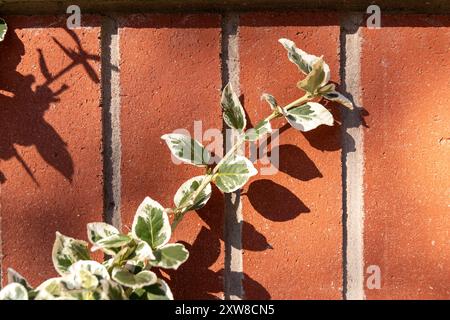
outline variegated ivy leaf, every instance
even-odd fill
[[[67,274],[68,268],[77,261],[90,259],[88,245],[85,241],[75,239],[65,236],[58,232],[56,232],[56,238],[53,246],[52,255],[52,259],[55,270],[61,275]]]
[[[247,141],[256,141],[266,134],[272,132],[272,128],[270,122],[271,121],[263,120],[257,124],[254,128],[247,130],[243,138]]]
[[[142,268],[146,266],[149,261],[155,259],[155,257],[153,251],[148,243],[144,241],[140,240],[135,240],[139,243],[138,244],[134,252],[127,261],[126,263],[129,265],[136,266]]]
[[[100,289],[99,287],[100,295],[102,300],[128,300],[128,299],[121,285],[111,280],[101,280],[100,283]]]
[[[271,94],[265,93],[263,95],[262,93],[261,99],[264,100],[268,103],[272,110],[276,110],[278,105],[277,101],[276,100]]]
[[[128,243],[132,241],[132,238],[126,235],[120,234],[115,234],[117,235],[112,235],[108,237],[104,238],[100,240],[93,246],[91,250],[94,251],[100,249],[104,252],[108,254],[112,255],[118,252],[121,247],[128,244]]]
[[[109,224],[101,222],[95,222],[93,223],[88,223],[87,226],[87,232],[88,238],[91,243],[95,245],[98,241],[108,237],[114,235],[120,234],[119,230],[113,226]]]
[[[222,95],[221,103],[223,111],[223,117],[226,124],[231,128],[233,128],[241,132],[245,129],[246,125],[246,116],[242,105],[239,100],[238,96],[234,92],[230,83],[228,83],[223,90]]]
[[[72,265],[68,270],[69,274],[66,278],[68,284],[73,288],[70,289],[77,289],[81,288],[90,290],[94,290],[99,284],[99,279],[110,279],[109,274],[105,266],[95,261],[90,261],[87,260],[83,261],[79,261]]]
[[[320,125],[324,124],[325,125],[332,126],[334,121],[332,114],[323,106],[321,104],[313,102],[309,102],[305,104],[298,107],[293,108],[287,111],[283,110],[284,115],[292,127],[304,132],[309,131],[316,128]]]
[[[36,288],[37,293],[36,300],[51,300],[62,296],[62,295],[66,294],[67,290],[64,279],[60,277],[56,278],[51,278],[45,281]]]
[[[0,18],[0,41],[3,41],[7,32],[8,27],[7,26],[6,21],[5,23],[4,19]]]
[[[28,291],[32,290],[33,289],[31,286],[23,276],[13,269],[12,268],[8,268],[7,271],[7,275],[8,283],[18,283],[25,287],[27,290]]]
[[[27,290],[24,286],[19,283],[11,283],[6,286],[0,291],[0,300],[28,300],[28,294]]]
[[[132,299],[141,300],[174,300],[173,295],[167,283],[163,280],[158,278],[157,282],[153,285],[138,289],[134,290],[131,296]]]
[[[313,64],[319,59],[319,57],[307,53],[300,49],[296,47],[295,43],[291,40],[282,38],[278,40],[285,48],[288,52],[288,57],[290,61],[297,65],[300,71],[306,75],[310,73],[312,69]],[[325,84],[329,81],[330,77],[330,69],[328,65],[324,61],[323,65],[323,69],[325,73],[325,77],[326,81],[324,81]]]
[[[152,260],[151,263],[154,266],[163,268],[168,269],[173,269],[175,270],[188,259],[189,253],[182,244],[177,243],[175,244],[169,244],[159,249],[154,252],[155,260]]]
[[[170,150],[173,156],[174,156],[181,161],[198,166],[204,166],[208,165],[211,157],[209,152],[201,143],[194,139],[188,136],[181,134],[175,133],[170,134],[166,134],[161,137],[166,143]]]
[[[323,67],[323,62],[322,58],[320,58],[314,62],[311,72],[302,80],[298,82],[297,86],[302,89],[311,94],[314,95],[318,92],[321,87],[325,85],[327,80],[325,77],[325,73]]]
[[[211,196],[212,191],[211,184],[208,184],[199,194],[194,200],[191,205],[188,205],[187,201],[196,190],[198,189],[205,177],[206,176],[198,176],[190,179],[183,183],[180,187],[176,193],[174,197],[174,203],[177,208],[184,207],[182,211],[185,212],[192,210],[197,210],[203,207],[207,203]]]
[[[250,177],[256,175],[257,171],[250,160],[242,156],[237,155],[226,160],[219,168],[217,173],[214,178],[214,182],[221,191],[225,193],[230,193],[235,191],[243,186],[248,181]]]
[[[155,273],[151,271],[147,270],[142,271],[136,274],[131,273],[130,271],[124,268],[116,267],[112,273],[112,278],[118,283],[124,286],[129,287],[133,289],[137,289],[157,283],[157,277]]]
[[[169,240],[171,236],[171,228],[168,216],[163,207],[157,202],[148,197],[146,197],[137,210],[132,226],[132,233],[133,237],[140,239],[148,243],[152,249],[156,249],[165,245]]]
[[[332,91],[323,95],[324,98],[331,101],[334,101],[352,110],[353,108],[353,104],[350,100],[340,93],[336,91]]]

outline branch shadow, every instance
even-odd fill
[[[0,61],[0,67],[2,71],[0,78],[0,160],[6,161],[14,158],[19,162],[23,169],[39,188],[40,185],[34,175],[32,170],[19,153],[15,146],[34,147],[44,161],[58,172],[71,183],[74,172],[74,164],[66,143],[54,128],[45,119],[45,114],[52,104],[60,101],[59,96],[70,88],[65,84],[55,91],[50,88],[51,84],[74,67],[81,64],[92,81],[97,83],[100,81],[95,71],[89,64],[88,60],[98,61],[101,57],[89,54],[83,49],[79,37],[71,30],[65,29],[77,46],[77,50],[67,49],[55,38],[52,39],[73,62],[53,76],[50,71],[41,49],[37,49],[39,58],[38,63],[42,74],[46,80],[43,84],[37,85],[33,90],[36,80],[32,74],[24,75],[16,71],[25,53],[25,47],[13,29],[11,28],[2,44],[2,51],[6,52],[7,58]],[[0,169],[0,184],[6,183],[8,179]]]

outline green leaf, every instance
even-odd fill
[[[133,237],[140,239],[148,243],[152,249],[155,249],[164,246],[169,240],[171,236],[171,228],[167,214],[162,206],[157,202],[148,197],[147,196],[137,210],[132,226],[132,233]]]
[[[138,244],[132,255],[130,255],[130,256],[126,262],[128,265],[135,266],[142,268],[143,268],[147,265],[149,261],[155,259],[155,257],[153,251],[148,243],[144,241],[137,239],[135,240]]]
[[[190,179],[182,184],[176,193],[174,197],[174,203],[177,208],[188,205],[187,201],[192,195],[199,187],[206,176],[198,176]],[[212,191],[211,184],[207,183],[209,184],[203,189],[192,203],[192,204],[182,209],[182,211],[185,212],[192,210],[197,210],[203,207],[207,203],[211,196]]]
[[[131,299],[142,300],[173,300],[173,295],[169,287],[165,281],[159,278],[156,283],[150,286],[134,290],[131,296]]]
[[[7,270],[7,274],[8,284],[14,283],[18,283],[25,287],[27,290],[28,291],[32,290],[33,289],[31,286],[23,276],[13,269],[12,268],[8,268]]]
[[[100,240],[93,246],[91,250],[94,251],[100,249],[104,252],[108,254],[113,255],[118,252],[121,247],[128,244],[128,243],[132,241],[132,238],[128,236],[120,234],[116,234],[118,235],[112,235],[106,238]]]
[[[250,177],[256,175],[257,171],[254,167],[252,163],[246,158],[242,156],[238,156],[231,157],[222,164],[214,178],[214,182],[221,191],[225,193],[230,193],[235,191],[243,186],[248,181]]]
[[[67,274],[68,268],[77,261],[90,259],[88,248],[88,244],[84,241],[75,239],[65,236],[58,232],[56,232],[56,238],[53,246],[52,255],[52,259],[55,270],[61,275]]]
[[[233,128],[241,132],[245,129],[246,125],[246,118],[244,110],[240,102],[238,97],[233,90],[231,85],[232,84],[228,83],[223,90],[222,94],[221,103],[223,111],[223,117],[226,124],[231,128]]]
[[[100,222],[95,223],[89,223],[87,226],[87,231],[89,240],[93,245],[91,251],[101,250],[105,253],[110,255],[114,255],[118,252],[120,247],[129,243],[132,239],[126,235],[122,235],[116,228],[108,224]]]
[[[323,67],[323,61],[320,57],[313,65],[310,73],[302,80],[298,82],[297,86],[302,89],[311,94],[315,95],[320,88],[325,85],[324,81],[328,81],[325,78],[325,73]]]
[[[318,103],[313,102],[309,102],[305,104],[295,108],[288,110],[290,111],[283,110],[284,115],[292,127],[304,132],[309,131],[316,128],[320,125],[324,124],[325,125],[332,126],[334,121],[332,115],[325,107]]]
[[[350,109],[351,111],[353,108],[353,104],[350,100],[340,93],[336,91],[331,91],[333,92],[329,92],[323,95],[324,98],[331,101],[334,101]]]
[[[198,166],[204,166],[208,165],[211,157],[209,152],[202,144],[188,136],[181,134],[174,133],[170,134],[166,134],[161,137],[166,143],[170,150],[173,156],[174,156],[181,161],[186,163],[191,164]]]
[[[63,278],[59,277],[57,278],[51,278],[45,281],[36,288],[37,293],[36,300],[51,300],[61,296],[66,293],[67,289]]]
[[[87,226],[87,230],[88,238],[91,243],[95,245],[98,241],[108,237],[114,235],[120,234],[119,230],[117,229],[113,226],[109,224],[101,222],[96,222],[92,223],[88,223]]]
[[[306,75],[310,73],[313,69],[313,65],[319,58],[319,57],[307,53],[300,49],[296,47],[295,43],[291,40],[282,38],[278,40],[285,48],[288,52],[288,57],[290,61],[297,65],[300,71]],[[329,66],[325,63],[323,63],[323,69],[325,73],[325,78],[326,80],[325,85],[329,81],[330,77],[330,70]]]
[[[272,132],[272,128],[270,122],[271,121],[263,120],[257,124],[254,128],[247,130],[243,138],[247,141],[256,141],[266,134]]]
[[[71,284],[74,288],[81,288],[91,290],[95,289],[98,285],[100,279],[110,279],[109,274],[105,266],[95,261],[83,260],[85,261],[79,261],[72,265],[68,270],[69,274],[66,278],[67,282]]]
[[[28,300],[28,293],[26,288],[22,285],[18,283],[11,283],[6,286],[0,291],[0,300]]]
[[[115,267],[112,273],[112,278],[118,283],[124,286],[129,287],[135,289],[140,288],[151,285],[157,282],[157,277],[155,273],[148,270],[141,271],[137,274],[133,274],[128,270],[124,268]]]
[[[276,110],[278,106],[278,104],[276,100],[271,94],[265,93],[263,95],[262,93],[261,99],[266,101],[268,103],[272,110]]]
[[[176,244],[169,244],[159,249],[154,252],[155,260],[152,260],[151,263],[154,266],[163,268],[168,269],[173,269],[175,270],[189,258],[189,252],[185,249],[184,245],[178,243]]]
[[[100,291],[101,299],[104,300],[128,300],[128,299],[121,285],[111,280],[101,280],[100,283]]]
[[[7,32],[8,26],[7,28],[7,24],[4,19],[0,18],[0,41],[3,41]]]

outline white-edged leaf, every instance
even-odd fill
[[[209,182],[206,186],[190,204],[187,203],[188,200],[199,187],[206,176],[198,176],[190,179],[183,183],[177,191],[174,197],[174,203],[177,208],[183,207],[183,213],[192,210],[197,210],[203,207],[207,203],[211,196],[212,192],[211,184]]]
[[[201,143],[194,139],[188,136],[182,134],[174,133],[166,134],[161,137],[166,143],[170,150],[173,156],[179,160],[186,163],[191,164],[198,166],[204,166],[208,165],[211,157],[209,152]]]
[[[56,238],[53,246],[52,253],[52,259],[55,270],[61,275],[67,274],[67,271],[70,266],[76,262],[82,260],[88,260],[90,259],[88,247],[88,244],[84,241],[65,236],[58,232],[56,232]]]
[[[317,93],[321,87],[325,85],[324,81],[326,81],[325,76],[323,65],[323,60],[324,59],[320,58],[314,62],[311,72],[302,80],[298,82],[297,86],[300,88],[313,95]]]
[[[332,114],[323,106],[321,104],[313,102],[309,102],[305,104],[291,109],[289,111],[283,110],[284,115],[292,127],[304,132],[309,131],[316,128],[320,125],[325,125],[332,126],[334,121]]]
[[[309,54],[298,48],[296,46],[294,42],[288,39],[283,38],[278,40],[285,48],[288,52],[288,57],[290,61],[297,65],[300,71],[306,75],[310,73],[313,65],[319,58],[315,55]],[[329,82],[330,78],[330,69],[328,65],[324,61],[323,65],[323,69],[325,73],[325,77],[323,83],[325,84]]]
[[[92,290],[96,288],[99,284],[99,280],[104,279],[109,280],[110,278],[109,274],[105,266],[95,261],[83,260],[85,261],[79,261],[72,265],[69,269],[69,274],[66,278],[68,284],[70,284],[73,288],[78,289],[80,288]]]
[[[8,29],[7,24],[4,19],[0,18],[0,41],[3,41],[7,32]]]
[[[266,101],[269,105],[272,110],[276,110],[278,106],[278,104],[275,98],[275,97],[270,94],[266,93],[263,93],[261,97],[261,99]]]
[[[28,300],[28,294],[27,290],[24,286],[19,283],[11,283],[6,286],[0,291],[0,300]]]
[[[189,252],[185,248],[183,244],[178,243],[174,244],[169,244],[159,249],[154,252],[155,260],[152,260],[151,263],[154,266],[163,268],[168,269],[173,269],[175,270],[189,258]]]
[[[104,300],[128,300],[128,299],[121,285],[111,280],[101,280],[100,282],[100,286],[101,290],[100,291],[101,299]]]
[[[128,287],[135,289],[141,288],[147,286],[157,283],[157,277],[155,273],[151,271],[147,270],[142,271],[136,274],[131,273],[130,271],[124,268],[117,267],[113,269],[112,276],[113,280],[122,285]]]
[[[165,281],[159,278],[158,278],[157,282],[153,285],[138,289],[134,290],[132,296],[134,299],[141,300],[174,300],[173,295],[169,287]]]
[[[134,240],[138,243],[136,248],[134,251],[133,255],[129,258],[128,258],[126,263],[129,265],[136,266],[143,268],[146,266],[149,261],[155,259],[155,257],[152,249],[148,243],[144,241],[138,239]]]
[[[331,101],[334,101],[352,110],[353,108],[353,104],[350,100],[340,93],[336,91],[331,91],[333,92],[329,92],[323,95],[324,98]]]
[[[157,202],[148,197],[146,197],[137,210],[132,225],[132,233],[133,237],[140,239],[148,243],[152,249],[155,249],[163,246],[168,243],[171,236],[171,228],[168,216],[163,207]]]
[[[109,224],[102,222],[95,222],[93,223],[88,223],[87,226],[87,230],[88,238],[91,243],[95,245],[98,241],[108,237],[114,235],[120,234],[119,230],[113,226]]]
[[[67,290],[64,279],[60,277],[57,278],[51,278],[45,281],[36,288],[37,294],[38,295],[34,298],[37,300],[51,300],[61,296],[66,293]]]
[[[235,191],[243,186],[249,179],[251,177],[257,174],[257,171],[250,160],[242,156],[236,155],[226,160],[219,168],[217,173],[214,178],[214,182],[221,191],[225,193],[230,193]]]
[[[108,254],[112,255],[118,252],[119,248],[120,248],[125,245],[132,241],[132,238],[126,235],[120,234],[116,234],[100,240],[92,247],[91,251],[95,251],[99,249]]]
[[[246,116],[242,105],[240,102],[238,97],[235,92],[234,92],[230,83],[228,83],[223,90],[222,95],[221,101],[221,105],[223,110],[223,117],[225,122],[230,128],[234,128],[240,132],[245,129],[246,125]]]
[[[8,284],[14,283],[18,283],[25,287],[27,290],[28,291],[33,289],[26,279],[20,274],[18,272],[11,268],[8,268],[7,270],[7,274]]]
[[[262,121],[258,123],[255,127],[250,129],[245,132],[244,139],[247,141],[256,141],[266,134],[267,134],[272,132],[272,128],[270,122],[271,121],[263,120]]]

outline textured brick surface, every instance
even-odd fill
[[[340,299],[342,283],[341,176],[340,128],[337,124],[333,127],[322,127],[310,133],[303,134],[291,128],[284,127],[285,121],[279,120],[274,123],[274,127],[283,127],[279,148],[280,159],[279,172],[272,176],[258,176],[246,187],[243,205],[245,223],[243,237],[245,281],[244,286],[246,298],[301,299],[315,298],[320,299]],[[245,14],[241,16],[240,41],[241,90],[246,109],[253,124],[270,113],[269,107],[259,99],[263,91],[273,94],[280,104],[286,104],[304,94],[294,86],[300,78],[298,70],[287,58],[286,50],[276,41],[283,36],[292,39],[300,48],[317,55],[324,55],[332,70],[332,80],[339,81],[339,26],[336,16],[324,14],[274,14]]]
[[[4,55],[0,62],[1,67],[0,82],[0,111],[1,231],[3,255],[3,270],[10,266],[21,272],[34,284],[54,275],[51,259],[51,250],[56,230],[73,237],[86,238],[85,223],[92,221],[101,221],[103,204],[102,197],[101,122],[99,74],[99,31],[95,19],[85,16],[83,21],[92,27],[79,29],[72,33],[62,28],[65,22],[64,17],[7,17],[9,31],[5,40],[1,45]],[[71,57],[58,46],[57,41],[68,50],[83,50],[82,55],[94,55],[89,62],[90,75],[78,62],[73,69],[66,69],[57,80],[49,80],[72,63]],[[77,41],[81,42],[81,47],[77,47]]]
[[[450,18],[428,16],[406,16],[402,17],[384,17],[382,30],[363,30],[362,67],[363,104],[369,114],[366,119],[368,126],[365,130],[365,266],[376,265],[381,266],[381,290],[366,290],[367,299],[399,298],[404,299],[418,299],[431,298],[448,299],[450,295],[450,247],[449,236],[450,224],[449,205],[450,143],[449,136],[450,108],[449,80],[450,68]]]
[[[145,196],[149,196],[167,207],[173,207],[173,196],[180,185],[189,178],[203,173],[202,169],[196,168],[186,164],[176,165],[172,163],[170,152],[160,136],[178,129],[187,129],[193,135],[194,121],[202,121],[203,130],[214,127],[221,131],[220,89],[221,85],[220,70],[220,16],[216,15],[148,15],[130,16],[121,20],[120,29],[121,73],[122,177],[122,216],[126,227],[130,225],[136,209]],[[191,256],[187,263],[172,274],[172,286],[177,298],[209,298],[213,295],[222,296],[223,245],[221,241],[223,204],[222,195],[216,191],[209,204],[198,213],[190,212],[180,224],[173,239],[187,242]]]

